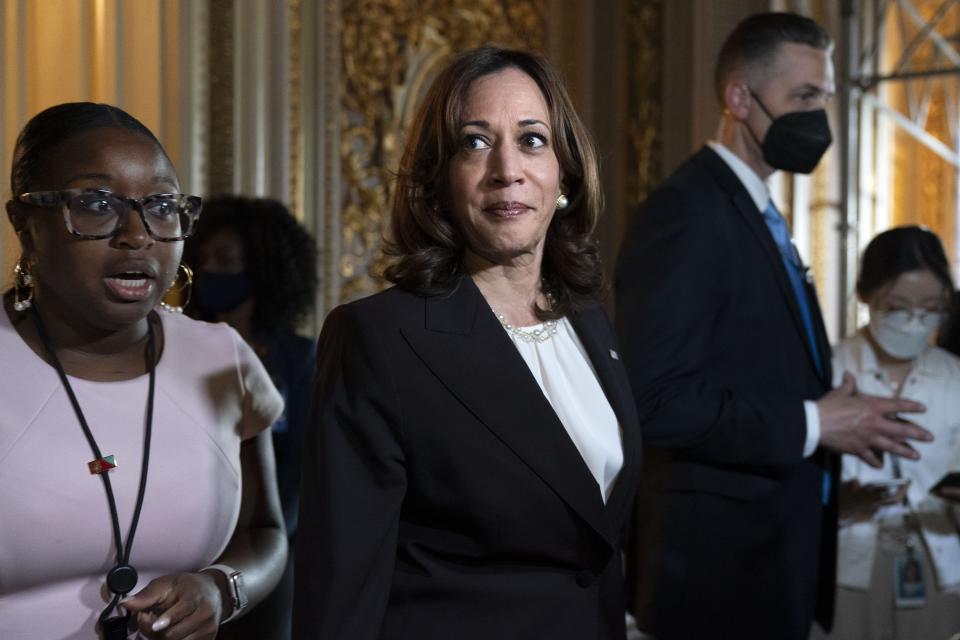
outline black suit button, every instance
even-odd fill
[[[586,588],[592,585],[596,581],[596,576],[593,572],[589,571],[582,571],[576,574],[575,579],[577,585],[583,588]]]

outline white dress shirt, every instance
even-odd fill
[[[708,141],[708,146],[715,151],[734,173],[746,189],[761,215],[771,200],[769,190],[764,181],[753,170],[748,164],[730,150],[717,141]],[[821,429],[819,413],[814,400],[805,400],[803,403],[805,415],[806,433],[803,451],[803,457],[809,457],[814,453],[819,443]]]
[[[916,516],[941,589],[960,586],[960,537],[951,515],[960,515],[960,509],[929,493],[929,489],[947,472],[960,470],[960,358],[936,347],[930,347],[917,358],[903,385],[901,397],[921,402],[927,409],[925,413],[910,414],[904,416],[933,433],[934,442],[911,441],[911,445],[922,455],[919,461],[899,459],[900,475],[910,480],[907,506],[900,504],[884,506],[868,522],[841,523],[839,534],[838,580],[841,585],[861,589],[868,589],[872,574],[879,522],[892,518],[899,523],[907,510]],[[882,397],[894,397],[894,387],[879,366],[872,346],[862,330],[835,347],[833,366],[835,383],[839,384],[845,370],[856,376],[858,391]],[[861,484],[893,479],[895,475],[891,455],[884,455],[883,468],[875,469],[856,457],[843,456],[843,481],[858,480]]]
[[[617,476],[623,465],[623,453],[619,423],[599,382],[587,352],[567,319],[563,318],[556,323],[556,334],[544,341],[525,341],[512,330],[508,333],[595,479],[604,502],[609,498]],[[521,328],[520,331],[531,333],[535,330],[545,330],[545,324]]]

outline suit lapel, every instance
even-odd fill
[[[710,172],[725,191],[729,194],[736,209],[760,245],[773,273],[794,325],[801,338],[806,350],[809,364],[815,373],[820,376],[809,339],[805,328],[794,288],[791,283],[778,248],[768,228],[749,193],[727,164],[711,149],[704,148],[700,154],[704,167]],[[810,304],[815,339],[819,340],[819,334],[822,330],[822,322],[815,296],[805,283],[804,289]],[[829,358],[829,350],[825,351],[820,349],[821,359]]]
[[[463,277],[456,291],[447,297],[425,299],[425,328],[406,328],[401,331],[411,347],[451,393],[546,483],[611,546],[616,546],[611,526],[595,480],[519,353],[469,277]]]
[[[606,396],[616,416],[620,426],[624,459],[622,468],[606,505],[609,514],[616,530],[623,521],[631,502],[632,488],[635,484],[634,477],[640,470],[641,439],[636,408],[624,370],[619,360],[619,355],[605,315],[598,306],[570,316],[570,320],[588,355]]]

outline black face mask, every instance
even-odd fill
[[[231,311],[249,299],[253,293],[253,287],[248,277],[243,273],[219,273],[201,272],[195,276],[194,283],[197,293],[197,306],[204,315],[210,316]]]
[[[808,174],[814,169],[832,142],[832,138],[826,113],[823,109],[808,111],[791,112],[774,118],[757,95],[749,91],[771,121],[765,139],[761,143],[747,124],[748,129],[762,150],[765,162],[773,168],[797,173]]]

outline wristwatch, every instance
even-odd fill
[[[215,564],[204,568],[203,570],[214,570],[223,574],[226,579],[229,595],[231,600],[232,608],[230,615],[223,619],[221,623],[226,623],[238,616],[246,607],[248,603],[248,599],[244,583],[243,573],[227,565],[221,564]]]

